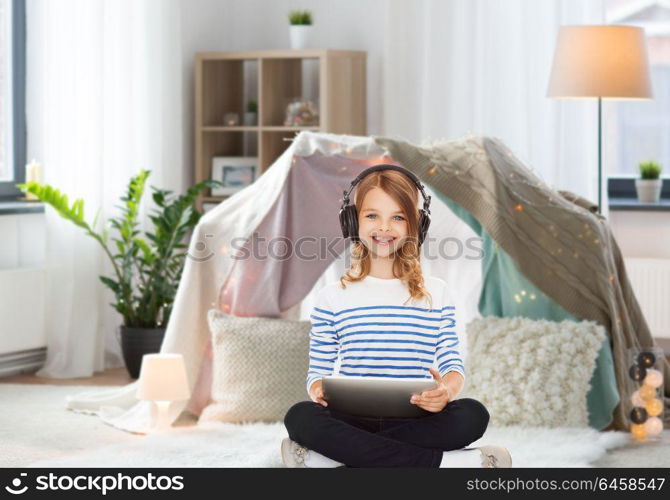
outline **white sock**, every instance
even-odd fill
[[[440,464],[440,468],[482,468],[482,461],[480,449],[459,449],[457,450],[452,450],[443,452],[443,456]]]
[[[308,450],[308,451],[305,457],[305,465],[310,468],[331,468],[340,466],[345,464],[343,464],[327,457],[313,450]]]

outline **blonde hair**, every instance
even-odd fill
[[[427,298],[432,310],[432,297],[425,287],[424,279],[420,262],[418,225],[419,219],[419,211],[417,207],[419,192],[415,184],[403,173],[393,170],[380,170],[367,175],[357,186],[354,201],[359,215],[365,195],[374,188],[380,188],[398,203],[405,215],[408,226],[408,236],[400,247],[394,252],[393,269],[394,276],[407,283],[410,297],[406,300]],[[346,288],[345,282],[358,282],[368,276],[371,268],[371,253],[368,247],[361,241],[355,241],[352,245],[352,265],[340,279],[341,288]]]

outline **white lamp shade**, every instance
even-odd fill
[[[177,401],[187,399],[191,396],[183,356],[179,354],[162,354],[148,354],[143,356],[136,398],[140,399],[158,401]]]
[[[562,26],[559,32],[548,89],[547,97],[562,98],[577,98],[594,97],[628,99],[652,99],[652,93],[644,30],[640,27],[607,25],[586,25],[582,26]]]

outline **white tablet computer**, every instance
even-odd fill
[[[328,403],[328,408],[353,415],[371,417],[404,418],[424,416],[432,413],[410,402],[411,395],[435,388],[437,384],[433,378],[424,379],[346,376],[340,375],[331,375],[323,378],[324,397]]]

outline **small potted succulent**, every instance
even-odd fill
[[[311,11],[307,10],[292,10],[288,15],[290,23],[290,40],[292,49],[301,49],[310,48],[313,30],[313,21]]]
[[[641,177],[635,181],[637,195],[640,202],[655,203],[659,202],[663,179],[659,178],[662,168],[657,162],[651,160],[638,163],[638,169]]]
[[[255,126],[257,123],[257,110],[258,108],[256,100],[251,99],[247,102],[246,111],[244,114],[244,126]]]

